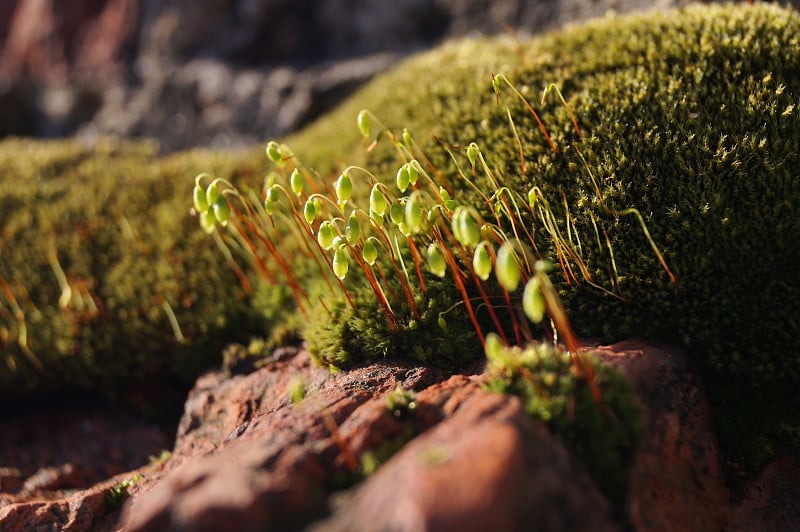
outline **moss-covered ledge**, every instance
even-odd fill
[[[236,338],[245,341],[253,331],[263,332],[264,320],[250,303],[258,286],[248,293],[213,242],[199,231],[189,212],[191,183],[187,176],[209,169],[233,179],[257,180],[264,164],[259,154],[224,155],[192,151],[161,159],[152,144],[102,140],[91,146],[77,140],[43,141],[13,139],[0,142],[0,354],[0,391],[7,393],[84,388],[116,396],[145,377],[191,382],[201,369],[217,363],[222,346]]]

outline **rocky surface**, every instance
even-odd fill
[[[686,0],[525,1],[521,0],[407,0],[388,2],[353,0],[79,0],[62,3],[50,0],[4,0],[0,6],[0,135],[63,136],[78,133],[89,137],[101,134],[158,138],[164,152],[201,145],[219,148],[242,147],[285,135],[310,121],[335,105],[361,84],[405,56],[447,39],[476,33],[495,34],[510,30],[522,36],[602,14],[609,10],[663,9],[684,5]]]
[[[215,371],[200,378],[188,397],[171,456],[147,465],[145,455],[158,452],[165,439],[139,426],[93,429],[95,421],[65,420],[73,435],[36,433],[24,441],[14,423],[4,442],[0,481],[0,529],[14,531],[36,528],[70,530],[282,530],[520,530],[534,522],[544,530],[788,530],[800,520],[800,469],[797,457],[785,452],[740,491],[733,494],[725,484],[709,406],[697,377],[687,368],[684,355],[675,349],[631,341],[599,348],[600,356],[624,369],[634,383],[648,419],[645,437],[635,456],[625,503],[614,506],[602,496],[582,467],[544,427],[529,420],[517,399],[484,391],[481,372],[445,377],[440,371],[390,359],[336,375],[311,364],[307,351],[281,348],[260,368],[246,375]],[[388,409],[386,398],[396,387],[416,391],[415,408]],[[124,481],[131,480],[123,510],[119,511],[110,490]],[[114,462],[82,461],[80,450],[70,448],[83,435],[89,455]],[[148,434],[135,456],[122,445]],[[61,449],[45,473],[34,468]],[[364,481],[362,472],[384,462]]]

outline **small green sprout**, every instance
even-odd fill
[[[416,394],[412,391],[405,390],[399,383],[395,389],[388,393],[386,397],[386,405],[388,410],[395,419],[400,419],[415,412],[417,407],[416,398]]]
[[[110,488],[108,490],[105,495],[105,502],[111,510],[115,510],[121,507],[123,502],[127,497],[130,488],[141,480],[141,476],[137,474],[130,478],[122,481]]]
[[[292,404],[297,404],[303,401],[306,395],[305,385],[300,377],[294,377],[288,385],[289,394],[289,398]]]

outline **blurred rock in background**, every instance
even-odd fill
[[[196,146],[235,148],[249,146],[294,131],[334,106],[362,83],[410,53],[425,49],[444,39],[477,33],[494,34],[509,30],[524,35],[608,12],[683,6],[686,0],[269,0],[4,0],[0,4],[0,136],[19,135],[40,137],[113,135],[156,138],[165,152]]]

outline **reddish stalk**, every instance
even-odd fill
[[[450,253],[446,253],[445,256],[452,273],[458,289],[461,294],[474,328],[478,336],[482,346],[485,344],[485,338],[479,325],[475,315],[467,292],[463,282],[460,277],[460,272],[455,262],[454,258]]]
[[[419,252],[410,235],[407,238],[411,248],[413,260],[414,260],[419,281],[421,290],[423,294],[427,293],[423,277],[421,271],[419,256]]]

